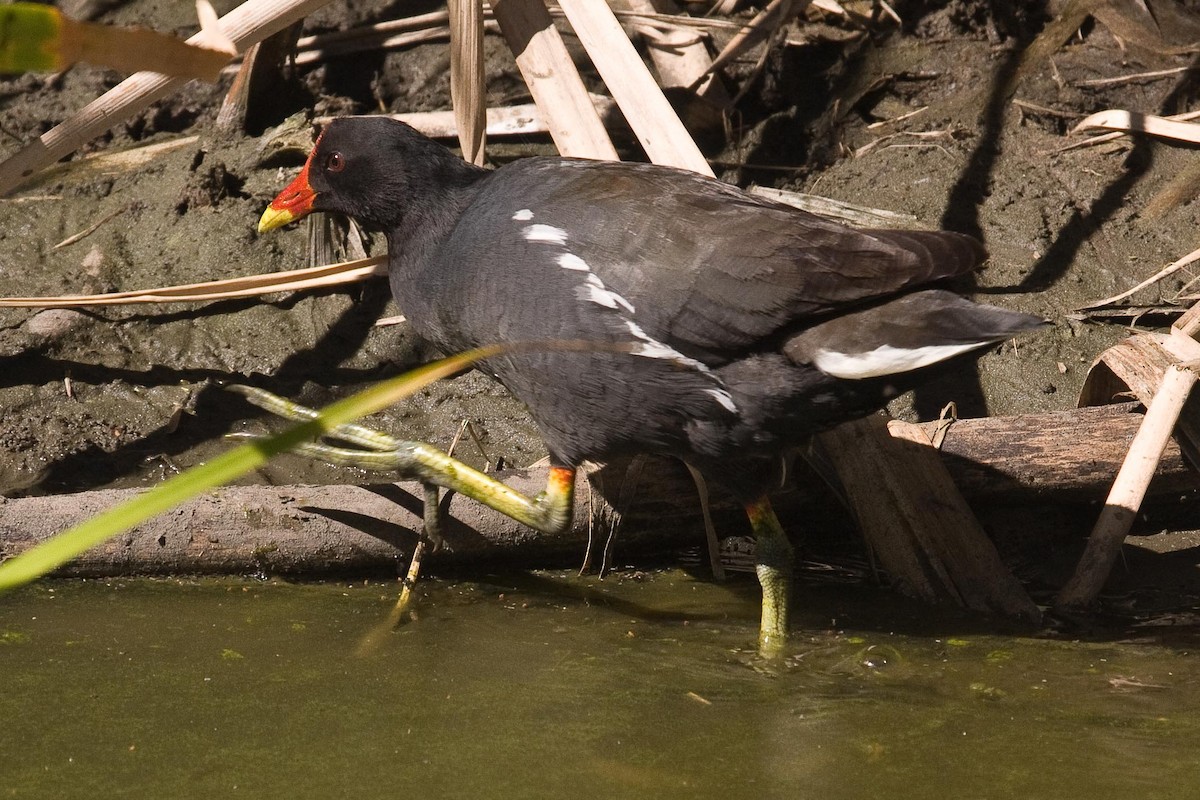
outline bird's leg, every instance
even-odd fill
[[[414,479],[426,486],[440,486],[476,500],[538,531],[549,534],[561,533],[570,525],[572,517],[575,468],[556,466],[550,470],[546,489],[531,498],[516,491],[492,477],[467,465],[426,443],[401,440],[360,425],[344,424],[330,430],[325,437],[345,442],[355,447],[341,447],[312,442],[297,447],[295,452],[340,466],[353,466],[376,471],[395,471],[405,478]],[[313,420],[318,414],[314,410],[253,387],[237,386],[230,388],[244,395],[251,403],[283,418],[299,421]],[[429,526],[430,513],[427,490],[425,520]],[[436,501],[432,513],[438,514]],[[434,519],[434,528],[438,527],[439,519]]]
[[[423,519],[424,523],[423,538],[431,544],[434,550],[440,549],[443,541],[442,534],[442,521],[440,505],[439,487],[435,484],[429,483],[423,483]]]
[[[745,506],[756,541],[756,571],[763,594],[759,641],[760,652],[767,654],[779,652],[786,640],[788,625],[788,608],[793,567],[793,549],[775,514],[768,498],[764,496]]]
[[[423,514],[424,520],[424,530],[413,551],[406,576],[402,580],[402,588],[396,604],[390,616],[392,626],[396,627],[403,621],[412,602],[412,595],[419,576],[422,562],[429,545],[435,550],[440,548],[442,542],[441,529],[441,514],[439,500],[439,488],[435,485],[427,483],[423,484],[424,502]]]

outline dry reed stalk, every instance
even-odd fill
[[[1126,132],[1118,131],[1094,136],[1082,141],[1069,144],[1052,151],[1048,151],[1043,154],[1055,154],[1085,147],[1093,146],[1118,139],[1128,134]],[[1163,118],[1172,121],[1186,121],[1200,117],[1200,110],[1169,116]]]
[[[434,28],[448,28],[450,18],[448,9],[431,12],[352,28],[345,30],[300,37],[297,42],[297,49],[301,51],[326,51],[344,44],[349,44],[356,48],[363,46],[364,41],[375,41],[378,47],[391,36],[398,33]]]
[[[273,293],[326,287],[362,281],[370,277],[387,275],[386,257],[380,256],[318,267],[177,286],[93,295],[76,295],[41,297],[18,297],[0,298],[0,307],[79,307],[147,303],[196,302],[252,296]]]
[[[634,29],[645,38],[648,51],[657,71],[663,88],[690,87],[696,85],[695,93],[701,97],[721,86],[710,71],[712,60],[701,34],[668,22],[651,23],[645,20],[656,16],[658,10],[651,0],[621,0],[628,6],[628,10],[645,15],[643,20],[634,21]],[[670,0],[659,0],[660,4],[668,3],[673,6]]]
[[[679,119],[642,61],[607,4],[580,0],[566,0],[560,3],[571,25],[652,162],[692,170],[709,176],[713,175],[712,169]]]
[[[137,146],[126,149],[94,153],[70,162],[53,165],[38,174],[34,183],[40,183],[48,178],[67,173],[111,174],[138,169],[159,157],[193,145],[199,141],[199,135],[191,135]],[[12,198],[13,203],[21,198]]]
[[[635,11],[623,8],[612,8],[613,14],[622,20],[633,24],[642,23],[675,28],[679,27],[692,28],[703,32],[724,31],[738,31],[744,26],[737,22],[709,17],[697,17],[671,13],[662,13],[658,11]],[[561,8],[555,4],[547,4],[548,12],[555,18],[566,18]]]
[[[0,195],[5,195],[34,176],[37,171],[57,161],[100,134],[184,85],[186,80],[149,72],[140,72],[130,77],[0,163]],[[220,29],[241,51],[327,4],[330,0],[248,0],[220,19]],[[202,32],[188,39],[188,43],[195,44],[206,40]]]
[[[386,21],[357,27],[347,30],[302,37],[297,42],[296,65],[306,65],[316,63],[331,57],[355,54],[370,50],[391,49],[448,38],[450,34],[448,11],[437,11],[396,20]],[[623,9],[614,9],[614,13],[623,20],[658,29],[689,29],[704,33],[719,30],[738,30],[741,25],[729,21],[659,13],[653,11],[635,12]],[[496,32],[500,31],[490,4],[484,4],[485,32]],[[548,10],[552,18],[561,18],[565,16],[557,5],[550,5]]]
[[[541,110],[536,104],[523,104],[512,106],[486,109],[486,133],[488,137],[498,137],[549,133],[549,127]],[[385,115],[406,123],[430,138],[450,139],[459,136],[454,113],[450,111],[432,111]],[[612,98],[591,93],[590,98],[599,115],[605,119],[611,118],[617,110]],[[319,125],[328,124],[332,117],[320,117],[313,121]]]
[[[1088,116],[1072,129],[1072,133],[1095,128],[1099,128],[1124,133],[1141,133],[1191,144],[1200,144],[1200,125],[1159,116],[1119,109],[1109,109]]]
[[[1078,81],[1074,85],[1081,87],[1094,87],[1114,86],[1144,80],[1155,80],[1160,78],[1173,76],[1195,69],[1189,66],[1137,73],[1116,77]]]
[[[1175,261],[1162,269],[1154,275],[1142,281],[1133,287],[1110,297],[1082,306],[1077,310],[1088,310],[1100,308],[1117,303],[1150,286],[1170,276],[1200,259],[1200,249],[1197,249]]]
[[[374,50],[392,50],[437,41],[442,41],[451,38],[450,26],[441,25],[396,33],[383,38],[376,38],[365,34],[362,41],[348,40],[331,44],[321,48],[299,50],[295,56],[294,63],[299,66],[308,66],[320,63],[331,58],[350,56]]]
[[[483,46],[484,24],[481,0],[448,0],[450,22],[451,50],[450,70],[451,76],[451,96],[460,146],[465,160],[479,166],[484,165],[486,138],[486,83]]]
[[[1136,344],[1147,355],[1126,365],[1122,360],[1122,352],[1100,360],[1117,379],[1124,382],[1146,404],[1147,412],[1120,468],[1082,556],[1071,578],[1056,597],[1055,608],[1067,611],[1086,609],[1094,604],[1109,576],[1173,433],[1179,433],[1181,451],[1194,463],[1200,442],[1200,424],[1193,404],[1190,413],[1185,413],[1185,407],[1197,379],[1195,368],[1200,362],[1200,344],[1194,337],[1200,330],[1200,304],[1196,304],[1176,321],[1167,337],[1138,336],[1124,344]],[[1103,393],[1099,386],[1111,384],[1102,377],[1093,382],[1090,374],[1080,402]],[[1173,361],[1162,368],[1155,364],[1166,360]]]
[[[1145,496],[1148,487],[1197,377],[1191,368],[1172,365],[1168,370],[1131,445],[1073,576],[1060,591],[1055,602],[1057,608],[1067,610],[1085,609],[1094,603],[1108,577]]]
[[[809,4],[809,0],[772,0],[769,4],[734,36],[716,57],[709,68],[710,72],[719,69],[739,57],[746,51],[773,35],[794,16],[803,12]]]
[[[544,115],[551,136],[561,155],[616,160],[618,155],[560,36],[542,0],[500,0],[493,4],[493,11],[535,102]]]

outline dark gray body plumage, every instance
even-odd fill
[[[1037,318],[971,303],[945,292],[913,291],[926,284],[971,271],[983,258],[982,248],[971,238],[942,232],[859,231],[758,198],[711,179],[663,167],[549,158],[524,159],[492,172],[477,170],[414,132],[390,130],[402,186],[386,210],[347,201],[337,208],[388,231],[391,290],[416,331],[449,353],[488,343],[557,340],[628,344],[634,352],[530,352],[493,359],[481,365],[527,405],[555,462],[571,465],[644,451],[679,456],[747,499],[769,489],[782,454],[815,432],[875,410],[912,379],[883,373],[855,381],[831,376],[814,366],[818,354],[858,352],[879,345],[904,349],[986,344],[1042,324]],[[318,147],[336,147],[339,135],[336,121]],[[321,192],[323,176],[313,175],[313,187]]]

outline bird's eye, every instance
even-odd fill
[[[345,160],[343,156],[340,152],[332,152],[326,156],[325,163],[325,170],[329,172],[340,172],[344,170],[345,166]]]

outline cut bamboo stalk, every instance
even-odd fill
[[[565,156],[618,160],[618,154],[610,139],[567,50],[542,0],[500,0],[493,4],[493,11],[534,100],[545,116],[551,137],[560,153]]]
[[[1083,554],[1072,577],[1057,596],[1055,606],[1063,610],[1085,609],[1093,605],[1109,575],[1144,498],[1150,482],[1181,412],[1196,381],[1196,374],[1189,368],[1173,365],[1168,368],[1160,388],[1149,406],[1142,424],[1130,447],[1128,455],[1118,474]]]
[[[1193,337],[1200,329],[1200,302],[1177,319],[1168,335],[1138,335],[1108,350],[1096,362],[1106,370],[1092,370],[1081,394],[1081,402],[1104,402],[1124,385],[1147,406],[1147,414],[1111,489],[1110,494],[1071,580],[1059,593],[1055,606],[1068,611],[1086,608],[1093,605],[1109,575],[1173,431],[1177,436],[1181,453],[1194,465],[1200,464],[1200,400],[1188,401],[1197,376],[1190,368],[1172,362],[1194,365],[1200,361],[1200,344]]]
[[[484,21],[481,0],[448,0],[451,38],[450,82],[452,104],[463,158],[474,165],[483,166],[485,158],[486,130],[486,83],[484,59]]]
[[[687,169],[709,176],[713,175],[712,169],[652,77],[608,5],[600,0],[563,0],[560,4],[572,27],[652,162]]]
[[[0,196],[7,194],[34,176],[37,171],[57,161],[92,139],[184,85],[188,80],[149,72],[140,72],[133,75],[0,163]],[[327,4],[330,0],[248,0],[220,19],[220,29],[241,51]],[[193,44],[205,40],[203,31],[188,39]]]

